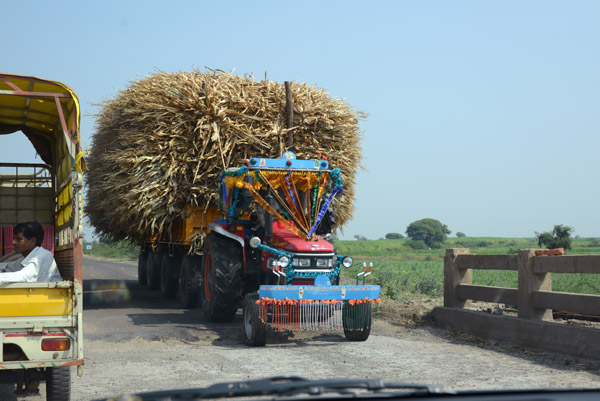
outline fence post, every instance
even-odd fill
[[[446,253],[444,261],[444,306],[454,308],[463,308],[471,304],[471,300],[464,300],[457,298],[456,289],[459,284],[472,284],[472,269],[458,269],[456,261],[457,256],[470,253],[469,249],[465,248],[452,248],[446,249]]]
[[[534,308],[532,304],[532,293],[539,290],[552,291],[551,277],[550,273],[535,274],[533,271],[533,261],[535,257],[535,251],[528,249],[519,250],[518,257],[518,316],[521,318],[539,320],[553,320],[552,310],[548,309],[544,309]]]

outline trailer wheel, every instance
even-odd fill
[[[160,284],[160,288],[162,293],[166,298],[170,299],[174,298],[177,294],[178,286],[178,282],[174,276],[176,270],[179,266],[179,260],[175,255],[171,256],[166,252],[162,255],[161,265]]]
[[[138,283],[141,285],[147,285],[147,267],[148,249],[141,245],[138,260]]]
[[[363,304],[351,305],[345,302],[342,309],[342,317],[344,332],[346,339],[350,341],[366,341],[370,334],[372,319],[372,310],[370,302],[362,303]]]
[[[150,289],[155,290],[159,289],[160,283],[160,268],[161,258],[159,253],[156,253],[149,250],[147,260],[146,266],[147,276],[147,283]]]
[[[256,303],[258,300],[258,296],[257,292],[252,294],[247,294],[244,299],[243,304],[243,318],[242,335],[245,344],[251,346],[264,346],[266,343],[266,322],[262,321],[259,315],[259,308]]]
[[[202,265],[202,275],[201,298],[204,315],[209,322],[224,322],[233,320],[240,304],[241,298],[242,255],[240,246],[233,241],[211,232],[206,239]]]
[[[185,255],[182,260],[179,281],[179,296],[184,308],[193,308],[197,306],[200,287],[200,278],[199,280],[201,257],[194,255]]]
[[[71,385],[71,378],[70,367],[60,367],[48,368],[46,371],[46,401],[70,401]]]

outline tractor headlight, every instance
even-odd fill
[[[326,268],[331,267],[332,263],[332,259],[316,259],[316,266],[320,268]]]
[[[351,267],[353,264],[353,259],[350,257],[344,257],[342,261],[342,265],[347,268]]]
[[[295,258],[294,261],[294,265],[298,267],[310,267],[311,265],[311,260],[307,258]]]
[[[288,267],[289,263],[289,258],[286,256],[281,256],[278,261],[278,265],[284,268]]]

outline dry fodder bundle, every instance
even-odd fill
[[[322,89],[296,83],[291,86],[294,105],[293,144],[288,147],[288,130],[285,123],[285,86],[272,81],[255,81],[249,76],[241,77],[219,71],[204,72],[158,73],[133,83],[113,99],[105,101],[97,118],[97,130],[93,137],[90,155],[87,160],[87,214],[97,233],[110,235],[116,239],[129,239],[138,243],[155,235],[167,239],[174,218],[184,216],[187,203],[194,207],[217,204],[220,174],[224,168],[239,166],[249,157],[279,158],[286,149],[295,152],[298,158],[314,159],[317,154],[327,155],[331,168],[341,168],[345,195],[334,202],[338,228],[352,217],[356,174],[361,162],[359,120],[365,116],[341,100],[332,98]]]

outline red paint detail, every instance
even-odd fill
[[[283,250],[292,252],[313,253],[333,252],[333,245],[318,236],[315,236],[316,241],[309,241],[299,238],[289,230],[280,222],[277,221],[273,223],[273,237],[271,242],[275,245],[274,247],[280,248]],[[319,246],[312,246],[315,244]]]
[[[292,165],[292,163],[289,159],[287,162],[286,160],[286,164],[288,167]]]
[[[74,280],[80,283],[83,283],[82,263],[83,261],[83,246],[77,238],[73,237],[73,252],[74,274]]]
[[[12,333],[4,334],[4,337],[51,337],[51,336],[55,337],[59,336],[60,337],[64,337],[67,335],[64,333],[56,332],[58,333]]]

